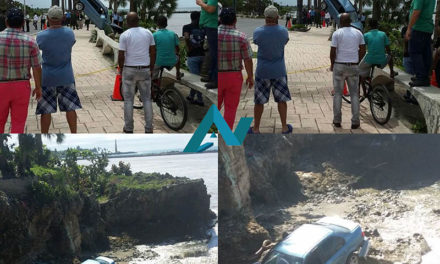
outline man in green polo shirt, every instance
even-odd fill
[[[160,70],[160,67],[176,67],[176,79],[179,80],[181,79],[180,67],[179,46],[179,40],[177,35],[172,31],[166,29],[167,25],[167,18],[164,16],[159,16],[157,20],[158,29],[153,35],[156,46],[156,56],[155,67],[153,75],[153,80],[158,78],[158,74]]]
[[[391,55],[390,45],[390,41],[385,32],[378,30],[378,21],[374,19],[369,21],[370,31],[364,34],[364,39],[367,46],[367,54],[362,60],[359,65],[360,75],[363,79],[369,76],[373,65],[380,65],[381,68],[384,68],[388,63],[390,70],[390,77],[394,78],[395,74],[393,64],[393,59]]]
[[[413,0],[411,4],[410,15],[410,20],[405,37],[409,42],[409,51],[411,59],[413,62],[416,76],[410,84],[412,87],[419,86],[430,86],[430,77],[432,58],[431,37],[434,29],[433,16],[435,4],[436,0]]]
[[[207,89],[216,89],[218,86],[218,57],[217,52],[218,48],[218,38],[217,34],[218,20],[218,0],[196,0],[196,4],[201,7],[200,26],[205,29],[209,46],[209,51],[211,60],[210,71],[210,78],[209,82],[205,85]]]

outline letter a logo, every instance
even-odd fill
[[[230,146],[237,146],[242,144],[247,134],[247,132],[252,122],[253,118],[241,118],[234,133],[232,132],[221,114],[215,105],[212,105],[188,143],[183,152],[201,152],[205,150],[210,147],[213,143],[208,143],[201,145],[202,142],[209,130],[212,124],[216,125],[220,134],[221,134],[224,139],[226,144]]]

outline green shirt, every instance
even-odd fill
[[[214,6],[217,8],[216,9],[213,13],[209,13],[202,8],[201,12],[200,21],[199,23],[201,27],[216,28],[218,27],[218,0],[207,0],[203,1],[208,5],[210,6]]]
[[[410,15],[410,19],[414,10],[419,10],[421,11],[420,16],[416,23],[415,24],[412,29],[419,31],[430,33],[432,33],[434,29],[433,17],[435,5],[436,0],[413,0],[411,4]]]
[[[177,57],[175,49],[179,44],[179,40],[177,35],[173,32],[166,29],[160,29],[153,34],[155,42],[156,48],[156,60],[155,65],[160,66],[174,66],[177,62]]]
[[[390,41],[385,32],[380,31],[375,29],[364,34],[364,40],[368,50],[367,54],[365,58],[365,62],[369,64],[376,64],[383,65],[387,63],[387,58],[385,52],[385,47],[390,45]]]

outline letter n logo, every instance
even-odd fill
[[[208,143],[201,145],[202,142],[209,130],[212,124],[216,125],[220,134],[221,134],[224,139],[226,144],[230,146],[238,146],[242,144],[247,134],[249,128],[253,119],[254,118],[241,118],[234,132],[232,132],[221,114],[215,105],[212,105],[188,143],[183,152],[201,152],[205,150],[210,147],[213,143]]]

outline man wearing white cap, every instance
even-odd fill
[[[287,101],[291,100],[290,94],[287,81],[287,75],[284,57],[284,50],[285,46],[289,40],[289,35],[286,28],[278,24],[278,9],[271,5],[266,8],[264,12],[266,23],[264,26],[259,27],[254,31],[253,40],[258,47],[257,66],[255,75],[254,118],[254,126],[249,129],[249,133],[259,133],[260,120],[264,110],[264,104],[268,103],[271,89],[275,100],[278,105],[278,111],[280,115],[282,126],[282,134],[288,134],[292,133],[292,125],[286,123],[287,115]]]
[[[42,51],[43,63],[42,86],[42,98],[38,102],[36,114],[41,114],[41,133],[48,133],[51,122],[51,113],[57,112],[57,101],[61,112],[66,112],[66,117],[71,133],[76,133],[77,129],[77,116],[75,110],[81,109],[81,104],[75,87],[75,83],[71,61],[71,56],[72,48],[76,41],[73,31],[69,28],[63,26],[64,15],[62,9],[57,6],[52,6],[48,12],[48,18],[50,25],[49,29],[38,33],[36,41]]]

